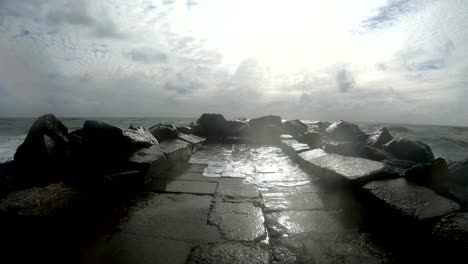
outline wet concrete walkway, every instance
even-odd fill
[[[148,185],[147,192],[141,194],[129,210],[127,217],[120,222],[115,230],[102,237],[83,258],[85,263],[385,263],[389,262],[386,254],[372,243],[367,234],[363,233],[360,209],[351,194],[342,190],[324,190],[313,176],[307,174],[276,146],[252,146],[240,144],[213,144],[204,146],[192,156],[189,164],[160,175]]]

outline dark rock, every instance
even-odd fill
[[[246,133],[254,142],[258,143],[269,144],[278,143],[281,135],[282,133],[282,128],[274,125],[266,125],[262,127],[256,127],[258,126],[248,128]]]
[[[323,134],[319,132],[312,131],[308,131],[299,137],[299,141],[308,145],[312,147],[319,147],[322,143],[323,138]]]
[[[123,131],[123,135],[127,137],[132,145],[140,147],[150,147],[151,145],[158,144],[157,140],[152,134],[149,130],[144,127],[140,126],[138,127],[130,126],[129,128]]]
[[[0,202],[0,213],[10,216],[33,217],[44,217],[59,214],[72,209],[75,206],[79,205],[82,198],[81,193],[62,184],[53,184],[43,187],[35,187],[18,191],[11,194]]]
[[[396,138],[383,145],[383,149],[395,156],[396,158],[404,160],[408,160],[413,161],[419,163],[426,163],[431,161],[435,158],[429,146],[419,141],[414,141],[403,138]]]
[[[379,149],[366,145],[364,145],[361,149],[359,155],[364,158],[371,159],[369,160],[381,161],[385,160],[394,159],[395,157],[391,154],[383,150]]]
[[[295,120],[289,120],[284,122],[283,125],[283,129],[284,133],[287,133],[297,138],[306,132],[307,132],[308,126],[299,120],[297,119]]]
[[[358,156],[358,154],[361,148],[361,144],[360,144],[353,142],[342,142],[330,141],[326,141],[324,142],[323,143],[323,148],[326,152],[330,153],[334,153],[347,156]]]
[[[425,187],[417,185],[403,178],[389,180],[375,181],[369,183],[364,186],[364,189],[374,197],[394,211],[398,213],[399,216],[411,221],[422,221],[441,217],[459,211],[460,207],[457,203],[446,198],[438,195],[431,190]]]
[[[238,242],[225,242],[223,243],[211,243],[197,246],[193,248],[187,260],[187,263],[192,264],[198,264],[202,263],[207,264],[222,264],[224,263],[229,264],[233,263],[258,264],[270,264],[268,246],[260,243],[249,245],[245,245]]]
[[[331,125],[331,123],[327,121],[313,121],[307,123],[308,129],[308,131],[314,131],[322,133],[324,133],[327,128]]]
[[[274,126],[278,128],[282,128],[282,122],[281,117],[277,116],[270,115],[266,116],[265,116],[249,120],[248,122],[249,126],[256,129],[259,128],[267,126]]]
[[[184,134],[193,134],[193,130],[192,127],[188,126],[178,126],[176,127],[178,132]]]
[[[64,170],[64,162],[68,153],[68,130],[53,114],[48,114],[38,118],[32,125],[24,142],[18,148],[14,156],[17,171],[20,176],[21,180],[31,183],[47,183],[55,181],[59,179]]]
[[[158,145],[154,145],[148,148],[143,148],[131,154],[126,162],[128,164],[127,168],[131,170],[136,170],[142,172],[145,176],[145,183],[147,183],[169,167],[170,165],[166,157],[162,151],[156,146]]]
[[[177,139],[178,137],[178,131],[176,127],[174,125],[170,124],[159,124],[149,128],[149,130],[154,137],[160,142],[172,139]]]
[[[338,141],[345,141],[352,142],[361,141],[366,138],[366,134],[360,130],[358,126],[352,123],[351,123],[344,121],[337,121],[328,127],[325,131],[327,136],[332,139]]]
[[[179,134],[178,139],[185,141],[193,145],[194,146],[202,143],[206,140],[203,138],[199,137],[195,135],[193,135]]]
[[[176,164],[184,161],[188,161],[190,156],[192,152],[192,145],[189,143],[185,141],[177,139],[171,139],[173,140],[168,140],[163,142],[158,145],[155,145],[157,149],[163,153],[171,164]]]
[[[97,159],[103,162],[104,161],[114,162],[115,160],[127,155],[131,151],[139,148],[139,145],[132,145],[128,137],[124,136],[123,131],[119,128],[106,123],[94,120],[86,120],[81,131],[74,133],[76,137],[80,137],[81,143],[79,153],[83,154],[82,158],[88,161],[93,161]]]
[[[459,214],[449,215],[441,219],[434,227],[432,231],[432,235],[438,240],[446,243],[449,242],[464,243],[464,244],[468,243],[468,213],[457,213]]]
[[[404,177],[406,171],[417,165],[417,163],[411,161],[394,159],[388,159],[382,161],[385,165],[386,169],[394,173],[399,177]]]
[[[225,135],[226,130],[227,122],[223,115],[219,114],[211,114],[205,113],[197,120],[197,124],[200,125],[201,131],[201,135],[207,136],[220,137],[224,137]]]
[[[419,164],[406,171],[405,176],[408,179],[418,184],[429,188],[433,190],[439,194],[444,195],[448,194],[448,167],[446,161],[442,158],[437,158],[429,163],[423,164]]]
[[[230,120],[228,121],[226,121],[226,123],[225,134],[228,136],[245,136],[249,127],[248,123],[246,121]]]
[[[393,139],[393,137],[388,130],[384,127],[382,127],[373,133],[369,135],[369,137],[366,142],[366,144],[370,146],[370,147],[379,148]]]
[[[452,195],[455,196],[458,201],[466,208],[468,208],[468,158],[466,160],[455,162],[450,163],[448,167],[449,173],[448,171],[449,190]]]

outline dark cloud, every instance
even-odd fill
[[[391,25],[400,18],[401,15],[412,11],[416,10],[418,2],[417,0],[388,0],[385,6],[381,7],[377,10],[376,14],[368,18],[361,23],[362,27],[370,30],[377,29],[390,25]]]
[[[124,54],[125,56],[134,61],[140,63],[148,64],[163,63],[167,61],[168,60],[168,56],[166,53],[162,52],[149,48],[142,48],[138,49],[134,49]]]
[[[352,89],[354,88],[355,84],[354,78],[353,77],[348,70],[345,69],[341,69],[337,71],[336,76],[336,81],[338,89],[341,92],[347,92]]]
[[[166,82],[165,87],[166,90],[172,91],[176,92],[180,94],[189,94],[193,92],[195,90],[199,89],[201,85],[200,81],[196,79],[198,77],[194,76],[188,76],[180,72],[178,72],[175,76]]]

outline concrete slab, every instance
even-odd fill
[[[365,185],[364,189],[374,197],[398,213],[403,217],[408,217],[417,220],[425,220],[443,216],[460,210],[460,207],[457,203],[446,198],[438,195],[433,191],[427,188],[415,184],[403,178],[399,178],[399,179],[376,181],[371,182]]]
[[[280,238],[271,240],[272,263],[290,264],[297,263],[370,263],[374,264],[385,263],[392,263],[384,251],[373,244],[366,234],[346,233],[348,234],[325,234],[327,235],[316,234],[308,238]]]
[[[286,234],[293,235],[308,233],[334,233],[356,231],[356,226],[352,223],[344,223],[344,216],[341,212],[331,211],[278,211],[280,212],[267,213],[265,216],[269,234],[273,236],[286,235]]]
[[[187,257],[192,246],[199,244],[213,242],[219,242],[221,238],[217,227],[207,224],[207,219],[212,197],[208,196],[181,194],[162,194],[148,193],[136,201],[135,206],[130,208],[127,219],[121,222],[115,232],[102,238],[100,243],[87,254],[92,263],[185,263]]]
[[[301,143],[296,140],[292,139],[283,139],[282,141],[281,139],[281,144],[282,148],[286,153],[295,155],[295,154],[306,151],[310,150],[310,148],[307,144]]]
[[[209,216],[209,222],[212,224],[217,226],[225,239],[237,241],[258,241],[266,238],[266,231],[264,225],[264,218],[261,209],[248,202],[239,203],[221,202],[216,202],[212,211]]]
[[[223,196],[234,197],[251,198],[255,198],[259,197],[259,192],[258,194],[257,186],[253,184],[248,184],[244,183],[242,179],[228,178],[221,178],[217,189],[216,194]]]
[[[197,181],[177,180],[161,180],[157,179],[150,182],[147,186],[148,191],[160,192],[181,193],[204,194],[214,194],[216,190],[217,184],[216,182]]]
[[[206,140],[204,138],[196,136],[197,135],[189,134],[179,134],[178,139],[185,141],[193,145],[197,145],[202,143]]]
[[[156,176],[157,179],[165,179],[180,180],[195,181],[218,182],[220,178],[211,177],[207,177],[203,176],[203,173],[199,172],[183,172],[171,170],[172,171],[167,171],[163,173]]]
[[[317,150],[310,150],[299,154],[299,156],[302,160],[301,163],[310,171],[315,175],[321,178],[325,182],[331,184],[335,184],[352,183],[361,185],[377,179],[381,176],[385,175],[383,172],[384,164],[380,162],[365,159],[325,153]]]
[[[251,243],[247,244],[235,242],[228,242],[226,243],[212,243],[195,247],[192,251],[187,261],[188,264],[197,264],[201,263],[210,264],[224,264],[222,263],[231,264],[269,264],[269,250],[266,244]]]
[[[265,210],[269,211],[290,210],[317,210],[326,208],[325,204],[324,199],[325,194],[315,193],[301,193],[279,192],[270,192],[268,193],[263,193],[262,195],[264,202]]]

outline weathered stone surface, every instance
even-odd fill
[[[316,150],[308,151],[299,154],[299,157],[302,159],[301,163],[309,170],[326,182],[334,184],[338,182],[349,182],[363,184],[378,178],[384,167],[382,163],[365,159],[352,157],[343,156],[335,154],[329,154]]]
[[[178,137],[178,131],[176,127],[174,125],[170,124],[159,124],[149,128],[150,133],[160,142],[172,139],[177,139]]]
[[[286,121],[282,124],[283,126],[283,132],[286,133],[290,134],[297,138],[298,137],[306,132],[307,132],[308,126],[299,120],[297,119],[295,120],[290,120]]]
[[[330,153],[334,153],[342,155],[351,156],[357,156],[361,149],[361,144],[360,144],[353,142],[332,141],[326,140],[328,141],[323,142],[323,148],[326,152]]]
[[[242,179],[230,178],[220,178],[218,186],[216,193],[219,195],[231,197],[255,198],[259,197],[259,192],[258,194],[257,186],[253,184],[248,184],[244,183]]]
[[[142,147],[149,147],[152,145],[157,144],[159,143],[157,139],[151,134],[149,130],[144,127],[140,126],[137,127],[131,126],[129,128],[123,131],[123,135],[128,138],[128,139],[132,145]]]
[[[58,180],[64,171],[64,161],[67,155],[68,145],[68,130],[53,114],[48,114],[40,117],[35,121],[29,130],[24,142],[18,147],[14,156],[14,160],[16,164],[16,170],[23,181],[34,184],[37,183],[48,183]]]
[[[281,146],[284,151],[289,154],[295,155],[295,154],[309,150],[310,150],[310,148],[307,144],[301,143],[293,139],[289,139],[287,140],[281,140]]]
[[[245,244],[237,242],[225,242],[223,243],[211,243],[194,247],[188,258],[187,263],[192,264],[198,264],[202,263],[207,264],[224,264],[222,263],[231,264],[269,264],[269,251],[267,245],[255,243],[256,244]]]
[[[418,184],[429,188],[442,195],[448,193],[448,167],[446,161],[442,158],[438,158],[426,164],[419,164],[406,171],[405,176],[404,177]]]
[[[366,234],[346,233],[348,234],[315,234],[309,238],[280,238],[271,240],[272,256],[272,263],[290,264],[297,263],[333,263],[337,264],[346,263],[352,263],[356,264],[363,263],[392,263],[386,255],[385,252],[374,245]]]
[[[286,234],[291,235],[295,235],[305,233],[338,233],[355,231],[356,227],[352,224],[343,222],[343,217],[342,213],[334,211],[324,211],[321,210],[317,211],[281,211],[265,214],[269,234],[273,236],[277,236]]]
[[[247,122],[246,121],[232,120],[228,120],[230,121],[226,121],[226,125],[225,132],[227,136],[246,136],[249,126]]]
[[[376,161],[380,161],[394,159],[396,158],[391,154],[381,149],[376,148],[366,145],[360,149],[359,154],[361,157],[372,160]]]
[[[357,125],[344,121],[337,121],[328,127],[325,131],[326,135],[330,138],[337,141],[344,141],[351,142],[362,141],[366,137],[365,133],[361,131]]]
[[[173,170],[169,170],[167,171],[162,173],[155,176],[155,178],[159,179],[174,180],[198,181],[214,182],[218,182],[220,178],[214,177],[209,177],[203,176],[203,172],[195,172],[185,171]]]
[[[258,118],[250,119],[248,122],[249,126],[252,128],[258,128],[267,126],[271,126],[279,128],[282,128],[282,122],[281,117],[277,116],[269,115],[267,116],[260,117]]]
[[[207,136],[224,137],[225,135],[227,122],[225,118],[220,114],[211,114],[205,113],[197,120],[197,124],[199,124],[201,129],[200,133],[205,136]]]
[[[128,167],[131,169],[136,169],[145,173],[145,183],[147,183],[153,178],[169,167],[170,165],[164,153],[159,150],[155,145],[148,148],[143,148],[133,153],[128,159]]]
[[[195,145],[203,143],[205,140],[204,138],[196,136],[197,135],[180,134],[178,135],[178,139],[185,141],[193,145]]]
[[[251,126],[248,128],[247,135],[256,143],[265,144],[278,143],[281,135],[283,131],[281,126],[271,125],[260,126],[256,125],[257,126]]]
[[[314,131],[308,131],[302,135],[298,138],[299,141],[308,145],[312,147],[319,147],[322,143],[322,141],[324,137],[322,133]]]
[[[323,133],[332,123],[331,123],[327,121],[310,121],[305,124],[308,126],[308,131],[314,131]]]
[[[212,211],[209,216],[209,222],[214,225],[216,225],[225,238],[229,240],[242,241],[257,241],[266,238],[266,231],[264,227],[264,218],[261,210],[259,207],[255,207],[252,203],[243,202],[243,203],[216,202]]]
[[[182,193],[199,194],[214,194],[217,186],[216,182],[199,181],[185,180],[168,180],[156,179],[147,184],[147,188],[148,190],[156,192]]]
[[[177,139],[172,139],[170,140],[164,141],[159,144],[160,145],[155,145],[158,150],[165,154],[166,158],[172,163],[175,163],[183,161],[188,161],[192,152],[192,148],[191,144],[185,141]]]
[[[292,210],[314,210],[325,209],[325,204],[323,198],[324,194],[315,193],[315,192],[310,193],[286,192],[277,191],[277,192],[269,191],[271,192],[263,193],[262,191],[262,195],[264,202],[265,206],[265,210],[269,211]]]
[[[176,127],[178,132],[184,134],[193,134],[193,130],[191,126],[178,126]]]
[[[365,185],[364,189],[380,201],[384,203],[392,209],[399,213],[402,217],[406,217],[411,219],[420,221],[438,217],[441,217],[450,213],[456,212],[461,208],[458,204],[444,197],[438,195],[431,190],[425,187],[417,185],[403,178],[398,179],[377,181],[371,182]]]
[[[396,158],[404,160],[408,160],[413,161],[419,163],[424,163],[429,162],[435,158],[429,146],[419,141],[414,141],[403,138],[396,138],[383,145],[383,149],[395,156]]]
[[[468,158],[464,160],[455,162],[452,162],[448,165],[449,173],[450,180],[453,182],[462,183],[466,183],[464,184],[468,185]]]
[[[468,242],[468,213],[460,213],[446,216],[439,221],[434,227],[432,231],[432,234],[436,239],[444,241],[465,243],[466,245]]]
[[[389,142],[393,139],[393,137],[388,130],[384,127],[383,127],[370,134],[366,142],[367,145],[374,148],[379,148],[383,146],[385,144]]]
[[[35,217],[43,217],[63,213],[68,210],[72,209],[73,206],[77,206],[82,199],[81,193],[76,190],[67,187],[62,184],[53,184],[43,187],[35,187],[18,191],[10,194],[0,202],[0,213],[12,216]]]
[[[383,160],[382,163],[384,163],[387,171],[395,173],[400,177],[404,177],[406,171],[417,165],[415,162],[406,160],[390,159],[386,159],[388,160]]]

